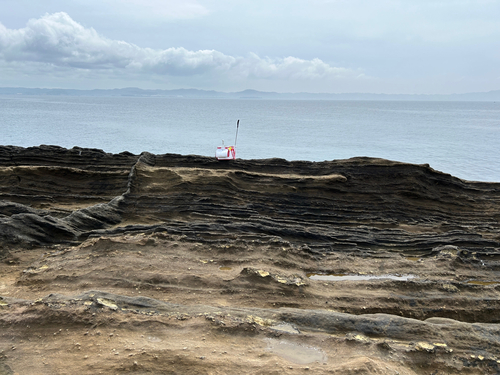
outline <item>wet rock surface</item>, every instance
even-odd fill
[[[0,374],[21,373],[219,373],[287,373],[302,370],[318,373],[399,374],[459,373],[480,374],[500,372],[500,184],[465,181],[427,167],[367,157],[317,163],[276,159],[218,162],[213,158],[167,154],[107,154],[100,150],[51,146],[24,148],[7,146],[0,150]],[[310,275],[361,276],[341,278],[317,278]]]

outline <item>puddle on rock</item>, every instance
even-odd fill
[[[163,341],[159,338],[154,336],[149,336],[147,337],[148,341],[153,342],[159,342]]]
[[[325,281],[359,281],[380,280],[387,279],[397,281],[407,281],[416,277],[417,276],[411,275],[400,275],[402,276],[394,275],[360,275],[338,274],[328,274],[310,273],[306,275],[310,280]]]
[[[232,267],[221,266],[220,268],[219,266],[219,270],[224,271],[228,271],[232,270]]]
[[[466,282],[468,284],[479,285],[483,286],[496,285],[500,284],[500,282],[498,281],[488,281],[474,280],[470,280]]]
[[[313,347],[282,340],[268,338],[264,340],[269,344],[267,350],[291,362],[298,364],[306,364],[316,362],[324,363],[327,362],[327,356],[321,349]]]

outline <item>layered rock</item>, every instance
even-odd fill
[[[75,374],[120,371],[140,373],[270,373],[289,373],[294,366],[320,374],[335,373],[396,374],[461,373],[479,374],[500,372],[500,183],[467,182],[428,167],[371,158],[358,158],[317,163],[276,159],[223,161],[194,155],[109,154],[99,150],[43,146],[30,148],[0,147],[0,328],[0,373],[66,373],[69,362]]]
[[[27,148],[4,147],[0,149],[0,172],[2,176],[0,189],[3,242],[42,244],[83,240],[96,231],[118,225],[114,232],[121,231],[119,224],[149,225],[154,222],[157,229],[199,238],[219,238],[229,233],[277,236],[297,246],[307,246],[312,253],[327,253],[331,251],[353,251],[368,252],[393,251],[419,255],[428,254],[439,245],[453,245],[465,250],[493,257],[499,246],[500,184],[464,181],[434,170],[427,165],[414,165],[378,159],[363,158],[317,163],[300,161],[292,162],[279,159],[219,162],[212,158],[193,156],[143,154],[136,156],[127,153],[112,155],[100,151],[76,148],[69,150],[56,147]]]

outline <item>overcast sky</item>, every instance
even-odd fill
[[[500,0],[132,0],[0,0],[0,86],[91,89],[132,87],[165,89],[184,88],[210,89],[227,92],[248,89],[283,92],[324,92],[337,93],[354,92],[419,94],[480,92],[500,89]]]

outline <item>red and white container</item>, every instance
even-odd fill
[[[218,146],[216,150],[215,156],[217,160],[232,160],[236,159],[235,153],[235,149],[237,138],[239,126],[239,119],[237,122],[237,127],[235,141],[234,146],[224,146],[224,142],[222,140],[222,146]]]
[[[217,160],[232,160],[236,159],[234,146],[220,146],[218,147],[217,147],[215,156]]]

